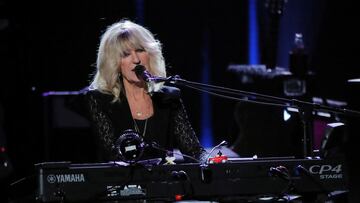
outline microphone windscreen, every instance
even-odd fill
[[[133,71],[134,71],[137,77],[141,78],[141,76],[146,69],[145,68],[143,65],[136,65]]]

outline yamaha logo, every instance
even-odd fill
[[[47,177],[47,181],[52,184],[53,183],[57,182],[56,181],[56,179],[55,175],[48,175]]]
[[[50,184],[57,183],[74,183],[85,182],[85,179],[84,174],[80,173],[81,174],[55,174],[57,175],[51,174],[47,176],[47,180]]]

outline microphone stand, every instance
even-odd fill
[[[293,108],[298,109],[300,117],[302,122],[303,128],[302,146],[303,158],[310,157],[313,155],[312,144],[312,137],[311,135],[312,131],[311,116],[313,111],[324,111],[322,112],[341,114],[349,116],[360,116],[360,111],[353,110],[342,108],[331,107],[314,103],[299,100],[295,99],[287,99],[285,98],[245,91],[207,84],[184,80],[177,75],[164,78],[160,77],[156,77],[152,78],[152,81],[157,82],[163,82],[178,85],[184,86],[190,88],[216,96],[237,101],[259,104],[264,105],[274,106],[286,108]]]

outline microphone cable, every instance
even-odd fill
[[[275,177],[277,177],[287,182],[287,184],[285,188],[279,193],[281,194],[277,196],[279,197],[277,198],[289,200],[288,199],[289,196],[288,193],[293,191],[295,188],[293,179],[288,169],[284,166],[280,166],[282,165],[275,167],[270,167],[269,171],[269,175]]]
[[[192,156],[182,153],[180,153],[168,150],[162,147],[154,141],[148,146],[155,148],[153,149],[156,149],[166,153],[180,155],[178,156],[183,156],[192,160],[196,162],[197,163],[201,163],[201,161],[200,160],[195,158]]]

